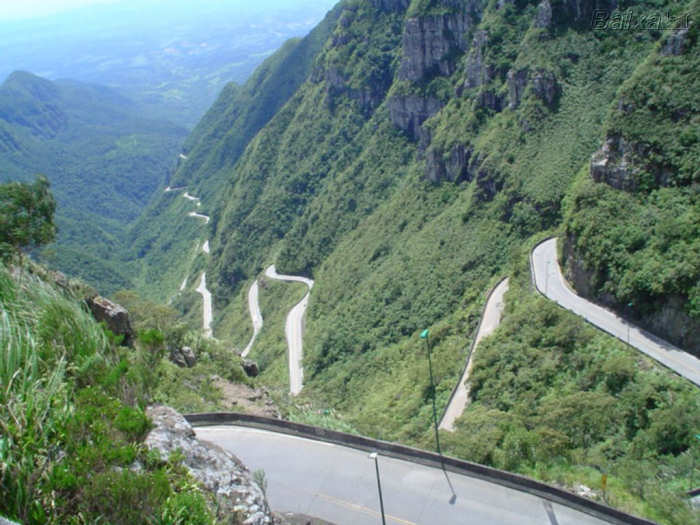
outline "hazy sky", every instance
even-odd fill
[[[0,20],[17,19],[23,19],[47,15],[74,8],[94,4],[114,3],[117,0],[0,0]]]

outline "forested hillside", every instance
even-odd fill
[[[49,178],[58,203],[57,214],[58,242],[42,255],[55,266],[71,274],[82,277],[106,293],[131,286],[130,276],[117,262],[125,249],[124,236],[127,225],[137,218],[173,167],[185,136],[185,130],[170,123],[143,119],[131,101],[107,88],[68,81],[51,82],[26,72],[15,72],[0,87],[0,181],[15,180],[31,180],[38,172]]]
[[[227,88],[187,143],[187,156],[172,179],[203,198],[213,243],[206,276],[215,296],[216,336],[242,349],[252,332],[245,308],[248,286],[268,264],[276,263],[279,271],[314,278],[304,342],[305,388],[301,398],[318,408],[333,407],[346,423],[369,435],[432,447],[430,391],[424,347],[416,335],[430,327],[439,408],[444,407],[457,380],[487,292],[505,274],[514,278],[503,323],[476,362],[471,405],[445,440],[453,454],[565,484],[599,485],[601,471],[611,475],[610,503],[673,524],[695,519],[677,497],[689,482],[700,414],[696,387],[539,298],[529,284],[528,251],[545,236],[564,233],[575,282],[586,280],[584,294],[613,305],[658,331],[651,318],[672,301],[676,322],[691,335],[697,328],[698,241],[697,160],[699,90],[686,87],[697,84],[697,26],[664,25],[639,30],[592,24],[594,12],[685,15],[699,12],[697,1],[612,2],[588,0],[346,0],[305,40],[290,43],[269,59],[243,89]],[[180,200],[165,194],[144,219],[151,224],[132,239],[148,269],[142,280],[153,295],[173,296],[183,275],[181,251],[187,219]],[[284,389],[285,342],[267,339],[264,355],[263,379]],[[692,351],[694,336],[673,339]],[[614,159],[621,159],[625,169],[614,170]],[[155,264],[168,260],[168,272]]]

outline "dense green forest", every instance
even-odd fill
[[[306,320],[303,403],[334,410],[339,424],[373,436],[431,447],[430,393],[424,353],[416,334],[430,327],[435,359],[438,407],[444,407],[457,380],[488,289],[505,274],[515,278],[503,324],[476,360],[473,399],[453,434],[443,436],[453,454],[572,486],[578,482],[598,487],[601,469],[611,476],[609,503],[671,524],[696,520],[679,497],[690,482],[699,410],[696,388],[537,296],[529,285],[527,254],[537,240],[552,234],[565,236],[567,269],[575,282],[588,275],[588,296],[616,307],[658,333],[656,321],[671,297],[680,323],[691,335],[697,326],[698,241],[697,146],[699,90],[687,88],[697,82],[697,27],[657,27],[642,31],[591,27],[594,8],[636,15],[661,12],[679,15],[698,12],[697,2],[492,1],[466,0],[346,0],[305,40],[290,43],[267,61],[243,89],[227,88],[187,141],[188,160],[180,164],[174,179],[200,196],[211,220],[212,258],[203,262],[215,300],[216,335],[243,349],[251,333],[245,305],[248,287],[267,265],[275,262],[280,272],[311,276],[316,280]],[[165,195],[149,211],[150,230],[134,231],[149,294],[166,298],[178,288],[178,274],[154,280],[159,260],[184,265],[177,249],[187,220],[181,202]],[[252,351],[263,363],[263,379],[285,391],[284,340],[269,337]],[[623,155],[630,185],[620,185],[596,169],[607,150],[611,167]],[[685,340],[660,332],[692,351],[692,335]],[[280,83],[291,75],[294,89],[279,90]],[[281,319],[284,300],[268,314]]]
[[[133,102],[107,88],[68,81],[52,82],[28,73],[15,72],[0,87],[0,183],[10,180],[31,181],[37,173],[50,179],[57,202],[58,241],[40,255],[53,266],[70,274],[82,277],[106,293],[131,287],[131,275],[120,262],[121,254],[128,249],[124,238],[128,225],[138,217],[157,189],[161,187],[174,166],[186,133],[184,129],[167,122],[144,119]]]

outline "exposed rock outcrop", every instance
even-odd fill
[[[325,82],[328,106],[331,111],[337,106],[341,97],[355,101],[361,113],[368,117],[382,104],[393,81],[394,74],[393,55],[388,52],[383,55],[378,55],[369,70],[362,70],[363,76],[362,80],[355,79],[351,82],[350,77],[357,77],[356,72],[351,72],[347,64],[334,61],[318,64],[311,75],[311,81],[316,83]],[[358,9],[356,5],[348,4],[344,9],[332,38],[332,48],[341,48],[348,45],[351,49],[350,54],[355,47],[358,39],[358,31],[353,31],[353,25],[356,21]]]
[[[255,415],[280,419],[281,414],[270,394],[268,390],[264,388],[253,388],[242,383],[235,383],[227,380],[217,375],[210,376],[211,383],[220,390],[222,397],[220,401],[220,405],[223,409]]]
[[[194,352],[191,347],[186,346],[181,347],[176,347],[171,350],[170,355],[170,359],[173,363],[182,368],[191,368],[195,366],[197,362],[196,356]]]
[[[551,108],[554,104],[559,94],[559,85],[553,72],[542,68],[536,70],[532,78],[532,89],[535,96],[545,103],[546,106]]]
[[[495,74],[494,68],[487,66],[484,62],[484,56],[486,47],[488,43],[488,32],[481,30],[475,33],[465,64],[465,79],[463,83],[463,89],[469,89],[481,86],[491,80],[492,80]]]
[[[627,191],[634,191],[636,187],[635,179],[631,161],[632,148],[622,137],[615,135],[607,138],[602,147],[594,153],[591,159],[590,168],[591,177],[597,182],[603,182],[617,189]]]
[[[564,0],[560,2],[555,2],[552,8],[553,14],[553,18],[561,23],[590,24],[595,11],[608,14],[617,8],[617,0]]]
[[[244,359],[242,365],[243,369],[248,377],[257,377],[259,374],[259,368],[257,362],[248,359]]]
[[[548,107],[552,107],[558,98],[559,92],[559,86],[555,76],[551,71],[542,68],[538,68],[532,71],[528,68],[514,70],[510,70],[507,75],[508,99],[508,106],[511,110],[517,108],[520,104],[527,88],[531,87],[532,93]]]
[[[429,118],[438,112],[443,106],[442,102],[435,98],[429,97],[427,98],[416,95],[398,95],[391,97],[388,104],[391,120],[394,125],[408,134],[412,139],[417,140],[426,145],[429,140],[429,133],[422,128],[422,124]]]
[[[215,495],[217,503],[217,517],[224,523],[243,523],[249,525],[267,525],[275,522],[262,490],[253,480],[249,471],[238,459],[226,451],[210,443],[198,441],[191,426],[181,415],[171,408],[163,406],[152,406],[147,409],[147,414],[155,426],[145,438],[145,444],[148,448],[159,452],[162,458],[166,458],[175,451],[179,451],[183,457],[183,464],[205,489]]]
[[[542,0],[538,5],[534,23],[535,27],[544,29],[549,27],[551,25],[552,17],[552,7],[549,0]]]
[[[325,72],[323,79],[326,83],[329,103],[333,106],[336,102],[338,97],[344,96],[356,101],[361,111],[365,116],[369,116],[383,101],[390,86],[392,81],[392,77],[389,71],[376,72],[369,80],[366,86],[359,88],[352,88],[341,71],[335,67],[329,67]]]
[[[402,58],[399,70],[399,79],[417,82],[435,75],[449,76],[456,70],[456,56],[468,50],[468,31],[479,22],[483,7],[482,2],[478,0],[464,2],[454,1],[444,1],[439,4],[452,11],[445,14],[432,14],[406,19],[402,40]]]
[[[508,106],[510,109],[514,109],[518,107],[520,103],[526,88],[529,76],[529,69],[521,69],[519,70],[510,70],[507,74],[508,100]]]
[[[449,180],[455,182],[460,182],[466,180],[471,180],[473,174],[469,169],[469,161],[473,151],[471,148],[461,144],[453,145],[447,157],[441,151],[436,148],[430,148],[426,154],[426,178],[433,182],[438,182],[442,180]]]
[[[688,33],[688,28],[680,28],[675,30],[668,36],[661,49],[661,54],[665,56],[676,55],[681,55],[684,51]]]
[[[123,344],[129,346],[133,346],[134,332],[131,326],[128,311],[121,306],[101,296],[95,296],[86,299],[86,303],[95,319],[99,322],[104,322],[109,330],[115,334],[123,336]]]
[[[504,97],[494,91],[490,89],[482,90],[477,97],[476,102],[477,107],[487,108],[493,111],[498,112],[502,111],[504,107]]]

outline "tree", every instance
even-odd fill
[[[0,258],[7,260],[14,256],[22,257],[22,250],[31,249],[51,242],[55,239],[56,229],[54,222],[54,216],[56,205],[54,198],[49,189],[50,183],[45,176],[39,175],[33,183],[12,182],[0,185]]]

